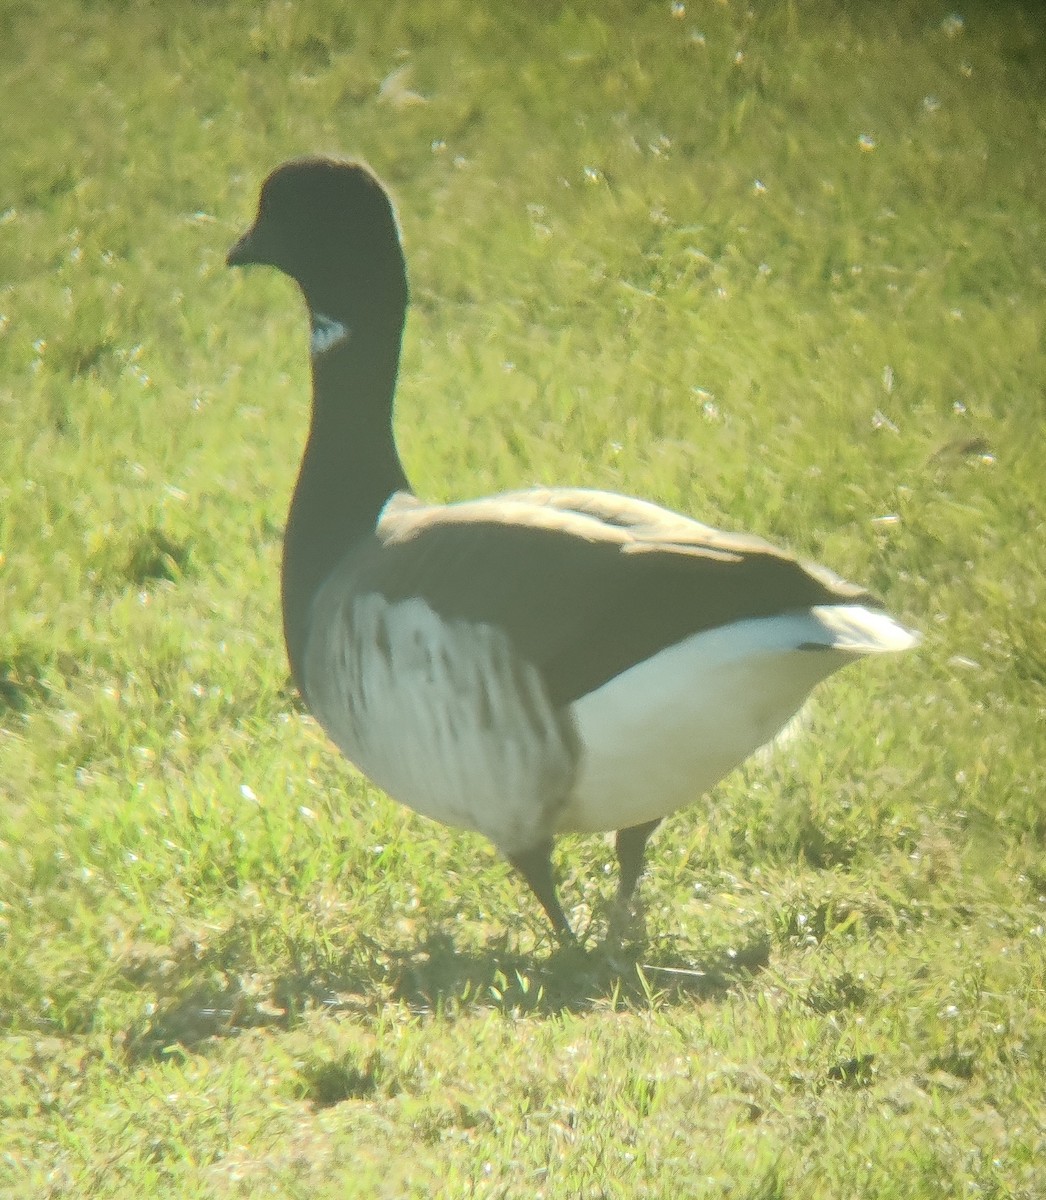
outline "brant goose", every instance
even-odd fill
[[[697,798],[786,726],[818,682],[861,655],[906,649],[917,642],[870,594],[753,536],[722,532],[644,501],[588,489],[535,489],[447,505],[427,505],[413,495],[395,446],[391,416],[408,292],[398,227],[388,196],[371,172],[359,163],[309,158],[283,163],[263,183],[256,222],[228,253],[229,265],[268,264],[298,281],[310,318],[313,397],[309,432],[287,522],[281,571],[284,632],[293,678],[311,712],[345,755],[388,794],[430,818],[485,834],[524,876],[562,940],[573,936],[557,895],[550,857],[554,834],[616,830],[620,904],[626,907],[643,869],[647,839],[663,817]]]

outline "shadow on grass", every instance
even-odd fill
[[[612,1006],[645,1005],[720,995],[767,964],[769,944],[754,945],[737,955],[715,950],[696,962],[664,946],[566,946],[545,955],[513,952],[506,940],[496,940],[479,952],[458,951],[451,935],[438,929],[416,948],[389,953],[388,981],[394,998],[422,1011],[449,1013],[478,1008],[492,1008],[506,1013],[546,1016]]]
[[[758,940],[736,952],[712,948],[694,959],[665,944],[558,948],[548,953],[521,953],[502,937],[478,949],[459,950],[452,933],[438,926],[414,946],[389,948],[365,936],[336,960],[320,956],[317,945],[287,945],[284,961],[260,963],[255,932],[245,924],[229,928],[214,945],[174,947],[165,955],[126,963],[125,982],[157,994],[146,1016],[127,1032],[125,1051],[132,1060],[155,1059],[187,1051],[211,1039],[234,1036],[253,1028],[292,1029],[317,1011],[375,1016],[397,1004],[420,1016],[437,1014],[447,1020],[481,1010],[539,1017],[596,1010],[658,1007],[720,998],[758,973],[768,963],[770,943]]]

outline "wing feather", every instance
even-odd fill
[[[729,623],[822,605],[879,603],[864,591],[755,537],[726,533],[642,501],[584,489],[552,489],[513,493],[459,504],[428,506],[407,495],[397,495],[387,504],[373,536],[349,557],[318,596],[344,597],[345,589],[379,593],[391,601],[418,597],[445,620],[500,626],[523,657],[538,668],[556,705],[571,703],[641,661],[695,633]]]

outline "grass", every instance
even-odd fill
[[[0,1196],[65,1196],[888,1197],[1046,1196],[1046,913],[1043,325],[1044,25],[1033,5],[712,3],[568,6],[280,3],[10,3],[0,12],[0,361]],[[486,845],[399,809],[338,760],[302,713],[285,675],[275,583],[282,523],[305,420],[305,327],[290,286],[276,277],[233,278],[221,265],[268,169],[287,155],[323,149],[364,156],[394,188],[413,281],[398,418],[404,455],[419,492],[442,499],[554,480],[625,490],[782,541],[873,587],[926,637],[918,654],[852,671],[820,690],[804,734],[665,823],[645,881],[646,933],[618,962],[555,951],[535,904]],[[614,883],[602,839],[563,840],[564,900],[595,945]]]

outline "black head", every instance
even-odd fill
[[[369,315],[402,319],[407,297],[405,267],[395,217],[387,194],[373,174],[361,164],[321,158],[291,160],[276,168],[262,185],[256,222],[229,251],[227,265],[267,264],[276,267],[298,282],[312,311],[349,319],[354,325]]]

